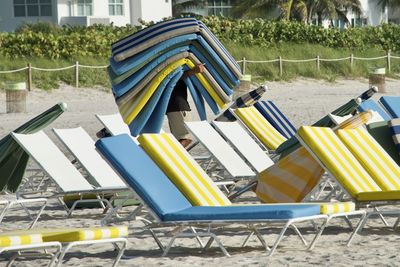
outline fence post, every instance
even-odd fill
[[[281,77],[283,74],[283,69],[282,58],[280,55],[278,59],[279,59],[279,71]]]
[[[317,71],[319,72],[320,70],[320,57],[321,56],[317,55],[316,60]]]
[[[28,91],[31,91],[32,89],[32,68],[31,63],[28,63],[27,66],[28,67],[27,71],[27,75]]]
[[[353,54],[351,54],[350,57],[350,64],[351,70],[353,68],[354,58]]]
[[[246,59],[247,58],[243,57],[242,62],[242,74],[245,75],[246,73]]]
[[[75,87],[78,88],[79,88],[79,63],[80,62],[76,61],[75,68]]]
[[[391,71],[391,51],[390,48],[387,52],[387,65],[388,73],[392,72]]]

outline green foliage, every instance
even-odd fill
[[[350,28],[345,30],[334,28],[324,28],[299,22],[287,21],[272,21],[260,19],[248,20],[236,20],[211,16],[202,18],[203,21],[217,37],[226,42],[237,43],[243,45],[255,45],[263,47],[275,47],[282,43],[311,44],[318,44],[326,47],[365,50],[365,49],[375,47],[385,50],[400,51],[400,26],[392,24],[383,24],[377,27]],[[139,30],[142,26],[137,27],[131,26],[120,27],[103,25],[96,25],[88,27],[70,26],[57,27],[46,23],[26,24],[22,26],[14,33],[0,33],[0,54],[5,57],[16,58],[32,57],[71,60],[81,57],[90,57],[109,58],[111,50],[111,44],[121,38]]]

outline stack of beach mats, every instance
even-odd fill
[[[132,135],[135,136],[141,133],[156,133],[160,131],[171,94],[178,80],[182,77],[183,73],[201,63],[205,64],[205,72],[183,78],[193,99],[200,118],[203,120],[207,119],[206,115],[205,102],[216,115],[230,102],[233,88],[238,85],[241,77],[240,67],[220,42],[201,21],[194,18],[180,18],[157,23],[116,42],[112,46],[112,56],[110,60],[109,74],[112,84],[112,89],[120,112],[126,124],[128,124]]]

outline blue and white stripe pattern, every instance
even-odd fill
[[[400,119],[393,119],[389,121],[388,124],[392,134],[392,137],[398,152],[400,153]]]
[[[400,97],[398,96],[382,96],[379,101],[383,105],[390,115],[394,118],[400,118]]]
[[[254,105],[257,109],[274,127],[276,129],[284,136],[289,139],[290,138],[296,134],[296,129],[291,123],[279,109],[272,101],[262,101],[258,102]]]

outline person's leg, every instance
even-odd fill
[[[189,132],[186,128],[184,123],[185,121],[190,119],[190,113],[186,111],[179,111],[177,112],[170,112],[166,114],[168,118],[169,127],[171,132],[175,137],[182,145],[182,146],[186,147],[192,142],[191,137]]]

